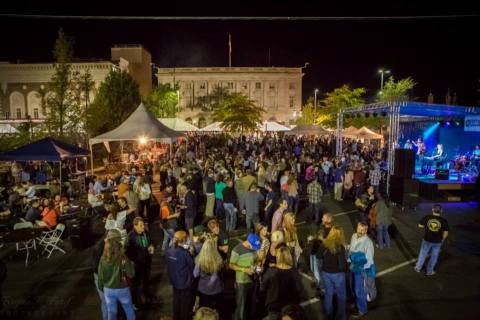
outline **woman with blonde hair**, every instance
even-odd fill
[[[343,320],[346,319],[346,281],[345,276],[347,269],[347,263],[345,245],[345,239],[343,229],[337,226],[333,226],[330,231],[327,237],[323,240],[317,253],[318,257],[323,260],[322,269],[321,273],[325,288],[324,307],[327,319],[333,319],[334,314],[333,309],[333,296],[336,295],[337,299],[337,307],[335,319]]]
[[[194,276],[199,279],[198,286],[198,290],[200,298],[200,307],[207,307],[217,309],[220,304],[221,294],[224,287],[223,281],[220,274],[223,268],[223,260],[218,251],[217,240],[215,236],[209,236],[205,241],[200,252],[196,258],[194,271],[193,272]]]
[[[304,292],[300,277],[298,270],[294,266],[293,259],[289,249],[284,247],[278,249],[276,260],[277,260],[276,265],[268,270],[263,276],[260,291],[265,293],[265,307],[268,314],[267,319],[279,319],[280,313],[283,307],[290,304],[298,304],[302,299]]]
[[[298,238],[297,230],[295,224],[295,213],[289,212],[285,214],[283,221],[283,231],[285,239],[285,242],[288,248],[290,248],[292,255],[294,258],[294,263],[295,267],[303,250],[301,249]]]
[[[122,243],[115,239],[106,239],[103,253],[98,266],[98,287],[104,294],[108,317],[108,319],[117,319],[117,303],[121,304],[128,320],[135,320],[135,314],[129,284],[135,273],[133,263],[125,256]]]
[[[271,244],[269,250],[267,251],[265,259],[263,265],[263,271],[266,272],[268,268],[273,267],[274,267],[277,262],[277,252],[280,248],[285,247],[284,233],[280,230],[279,230],[272,232],[271,236],[270,241],[271,239]]]

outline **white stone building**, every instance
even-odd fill
[[[27,120],[27,116],[30,116],[33,121],[41,121],[44,117],[40,103],[39,89],[44,89],[54,73],[54,68],[52,63],[0,63],[0,121],[5,122],[23,122]],[[139,84],[140,93],[145,96],[150,92],[152,84],[151,59],[150,53],[140,45],[122,45],[111,48],[112,61],[99,61],[72,63],[72,71],[77,71],[83,74],[88,68],[97,89],[113,67],[128,71]],[[90,101],[93,101],[95,90],[89,94]]]
[[[212,92],[215,87],[220,86],[227,89],[231,92],[239,92],[244,94],[255,103],[265,109],[264,120],[271,120],[286,124],[291,124],[300,116],[302,96],[302,68],[262,67],[194,67],[190,68],[159,68],[157,73],[158,83],[172,85],[176,82],[179,86],[180,106],[181,110],[180,117],[200,127],[211,123],[210,114],[202,111],[198,108],[193,108],[196,104],[199,97],[205,96]]]

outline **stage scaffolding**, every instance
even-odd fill
[[[447,117],[452,118],[459,117],[463,118],[467,115],[476,115],[480,114],[480,108],[475,107],[453,106],[449,105],[433,104],[406,101],[404,102],[374,103],[346,109],[341,109],[337,114],[336,149],[336,155],[339,156],[342,154],[342,135],[344,119],[344,115],[353,115],[369,113],[372,117],[375,113],[378,118],[385,116],[389,116],[389,134],[387,148],[387,154],[388,170],[386,191],[389,193],[390,181],[390,177],[394,172],[394,163],[395,149],[399,147],[400,127],[400,120],[402,115],[407,116],[418,116],[424,119],[435,118],[442,118]]]

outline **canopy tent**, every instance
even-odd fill
[[[83,157],[88,155],[88,151],[84,149],[50,138],[44,138],[16,149],[0,156],[0,161],[39,161],[58,162],[60,165],[60,187],[62,184],[61,160]]]
[[[198,128],[184,120],[180,118],[158,118],[157,120],[164,125],[173,130],[179,132],[194,132],[199,130]]]
[[[199,131],[206,132],[223,132],[224,130],[222,126],[222,122],[215,122],[211,124],[204,127],[200,129],[199,130]]]
[[[377,133],[364,126],[361,128],[356,132],[355,133],[357,137],[357,138],[361,139],[374,140],[379,140],[383,139],[383,135]]]
[[[274,121],[264,121],[263,123],[258,125],[258,129],[261,131],[268,132],[281,132],[290,131],[290,128],[289,128],[278,123]]]
[[[88,155],[88,151],[84,149],[50,138],[44,138],[16,149],[0,156],[0,161],[39,161],[60,162],[65,159],[83,157]]]
[[[6,123],[8,124],[1,123],[3,124],[0,124],[0,134],[16,134],[20,132],[15,128],[15,127],[10,124]]]
[[[154,141],[171,144],[177,139],[184,135],[171,129],[157,120],[153,114],[141,103],[135,111],[120,125],[116,128],[108,132],[95,137],[89,140],[91,145],[104,142],[115,141],[133,141],[142,138],[146,141]]]
[[[326,135],[330,134],[330,132],[318,125],[297,125],[296,127],[285,133],[288,135],[318,135],[316,136]]]
[[[344,134],[357,132],[360,129],[355,128],[357,127],[351,126],[350,127],[343,129],[343,132]]]

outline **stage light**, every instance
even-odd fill
[[[373,117],[377,117],[378,115],[378,113],[377,112],[373,112],[372,116],[373,114]]]
[[[386,117],[387,116],[387,112],[383,111],[381,113],[382,117]]]
[[[423,134],[423,139],[424,141],[428,139],[435,131],[439,126],[440,128],[440,122],[439,122],[434,123],[434,124],[427,128]]]
[[[450,124],[450,121],[447,121],[446,124],[447,127],[450,126],[451,122]]]
[[[144,144],[146,144],[147,140],[148,139],[144,136],[141,136],[139,139],[139,143],[143,145]]]

